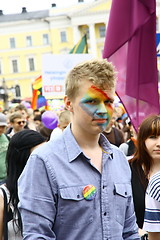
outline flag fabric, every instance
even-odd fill
[[[79,41],[71,50],[69,53],[72,54],[76,54],[74,53],[78,54],[77,53],[81,54],[84,53],[88,53],[88,49],[87,38],[86,33]]]
[[[135,129],[137,130],[140,123],[150,114],[158,114],[160,110],[158,88],[158,76],[156,50],[156,4],[155,0],[112,0],[112,4],[110,14],[106,35],[104,47],[103,58],[106,58],[113,63],[118,73],[117,76],[116,92],[123,104],[128,114]]]
[[[48,110],[48,106],[46,98],[42,95],[42,76],[40,76],[36,79],[35,79],[34,83],[32,85],[33,91],[32,95],[32,99],[31,106],[33,110],[38,109],[42,107],[45,107],[46,110]]]

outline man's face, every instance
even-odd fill
[[[105,129],[109,122],[111,118],[113,112],[113,108],[114,94],[115,93],[114,89],[110,90],[111,89],[107,89],[103,91],[88,81],[89,82],[83,82],[83,86],[82,83],[79,89],[79,93],[75,100],[71,102],[71,106],[73,107],[73,114],[72,123],[77,126],[76,127],[92,134],[97,134],[101,132]]]
[[[13,128],[14,132],[18,132],[24,129],[24,125],[25,127],[26,121],[22,118],[15,118],[13,123],[11,123],[11,125]]]
[[[0,137],[5,131],[6,127],[4,126],[0,126]]]

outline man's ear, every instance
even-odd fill
[[[72,101],[67,97],[69,96],[65,96],[64,98],[65,108],[71,112],[73,112]]]

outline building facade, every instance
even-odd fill
[[[7,86],[9,95],[12,98],[18,95],[17,90],[20,94],[22,99],[28,98],[32,96],[32,82],[42,74],[42,56],[47,53],[58,54],[67,54],[80,39],[83,35],[87,33],[88,39],[89,53],[90,53],[101,58],[103,50],[105,37],[105,33],[108,21],[111,4],[111,0],[93,0],[93,2],[88,3],[79,0],[76,5],[59,9],[56,4],[52,4],[51,8],[47,10],[28,12],[26,8],[22,8],[22,12],[18,14],[3,15],[3,10],[0,10],[0,85],[4,84]],[[157,32],[160,32],[160,0],[157,0]],[[15,92],[16,86],[17,88],[16,94]]]
[[[20,86],[21,94],[22,99],[27,98],[32,96],[32,83],[36,78],[42,74],[42,56],[47,53],[58,54],[65,54],[69,52],[85,33],[87,33],[88,39],[89,53],[101,57],[103,49],[106,25],[108,20],[109,12],[111,4],[111,0],[93,0],[92,3],[79,2],[74,6],[67,8],[58,8],[54,3],[49,10],[31,12],[27,12],[27,8],[22,8],[22,12],[19,14],[14,14],[4,15],[1,9],[0,14],[0,36],[1,40],[0,49],[0,74],[1,80],[5,79],[5,83],[11,95],[14,92],[15,86]]]

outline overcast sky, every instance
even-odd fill
[[[4,15],[5,14],[16,13],[20,13],[22,8],[22,7],[26,7],[28,11],[34,11],[38,10],[49,9],[50,8],[52,3],[56,3],[57,7],[73,5],[78,3],[78,0],[0,0],[0,10],[3,10]],[[84,0],[84,2],[91,2],[95,0],[93,0]]]

